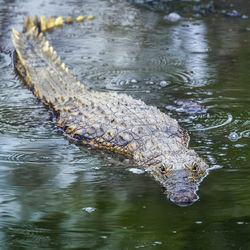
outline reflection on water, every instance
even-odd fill
[[[163,22],[164,14],[132,5],[125,1],[72,1],[68,3],[26,0],[22,1],[6,1],[0,5],[0,133],[0,240],[2,249],[138,249],[249,249],[250,218],[249,207],[250,203],[249,134],[249,66],[250,38],[246,28],[250,26],[249,19],[233,19],[215,16],[200,18],[183,18],[180,22],[172,24]],[[9,52],[12,47],[10,38],[12,26],[20,30],[23,18],[29,14],[63,15],[63,16],[83,14],[96,16],[93,21],[64,27],[46,35],[74,74],[88,87],[104,91],[115,90],[129,94],[159,108],[177,119],[191,134],[191,146],[214,168],[200,186],[200,200],[190,207],[181,208],[170,203],[162,193],[158,185],[126,160],[70,144],[56,127],[52,115],[13,75]]]

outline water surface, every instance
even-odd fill
[[[0,178],[0,239],[1,249],[208,249],[250,249],[250,189],[249,148],[250,126],[249,118],[250,106],[250,19],[227,18],[222,15],[213,15],[205,17],[186,16],[177,23],[166,23],[163,19],[164,13],[145,8],[122,1],[73,1],[68,2],[20,0],[0,2]],[[190,144],[212,167],[216,167],[202,183],[199,192],[200,200],[188,208],[179,207],[171,203],[162,193],[158,184],[145,174],[136,174],[128,170],[135,167],[130,163],[102,153],[80,148],[70,143],[56,127],[51,113],[14,76],[9,53],[12,49],[11,32],[12,27],[21,30],[24,16],[35,14],[48,16],[95,15],[94,20],[68,26],[56,30],[47,36],[54,48],[81,82],[91,88],[104,91],[114,90],[129,94],[159,108],[179,121],[182,126],[187,129],[191,137]],[[246,7],[244,15],[250,13]]]

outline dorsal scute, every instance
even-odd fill
[[[80,15],[74,19],[72,16],[70,16],[64,19],[62,16],[55,17],[51,16],[46,20],[46,18],[45,16],[41,16],[39,20],[37,16],[36,17],[35,15],[33,19],[30,15],[26,19],[25,17],[23,28],[23,33],[27,32],[34,27],[34,26],[38,28],[38,32],[41,33],[39,32],[45,33],[46,31],[50,31],[54,29],[54,28],[61,27],[65,24],[69,24],[68,25],[73,23],[73,21],[79,22],[83,22],[84,21],[84,17]],[[89,21],[93,19],[94,18],[93,15],[90,15],[85,19]]]

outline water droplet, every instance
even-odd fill
[[[223,166],[215,164],[215,165],[209,168],[209,170],[214,170],[223,168]]]
[[[195,127],[195,129],[202,129],[203,128],[202,124],[196,124]]]
[[[174,12],[173,12],[168,15],[164,16],[164,18],[163,19],[168,22],[176,22],[180,20],[181,18],[182,17],[178,14]]]
[[[123,84],[124,86],[126,82],[125,81],[125,80],[121,80],[119,83],[119,85],[123,86]]]
[[[175,107],[171,105],[167,105],[166,107],[165,105],[165,109],[170,110],[176,110],[176,108]]]
[[[154,83],[153,81],[146,81],[146,84],[151,85],[155,84]]]
[[[132,83],[134,84],[138,82],[136,79],[132,79],[131,82]]]
[[[236,132],[232,132],[230,133],[228,138],[232,141],[237,141],[239,138],[238,134]]]
[[[240,133],[240,137],[249,138],[250,138],[250,130],[246,130]],[[246,126],[248,125],[247,123]]]
[[[100,238],[105,239],[109,238],[108,237],[104,235],[103,235],[101,236],[100,237]]]
[[[157,245],[161,245],[164,244],[160,241],[156,241],[151,245],[155,246]]]
[[[161,81],[160,84],[161,87],[166,87],[168,84],[169,83],[165,81]]]
[[[146,247],[146,245],[142,245],[144,244],[136,246],[134,247],[137,249]]]
[[[144,172],[144,170],[137,168],[130,168],[129,171],[135,174],[143,174]]]
[[[197,221],[194,223],[198,224],[202,224],[202,221]]]
[[[246,224],[244,222],[240,221],[238,221],[237,224],[239,225]]]
[[[91,213],[95,211],[96,209],[92,207],[84,207],[86,208],[82,208],[82,211],[89,213]]]
[[[161,81],[160,84],[161,87],[163,88],[167,86],[168,84],[169,86],[169,83],[165,81]]]

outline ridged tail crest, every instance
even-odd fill
[[[65,64],[61,62],[60,58],[46,39],[43,31],[45,31],[49,28],[57,26],[52,23],[59,25],[61,23],[60,18],[53,21],[51,17],[47,23],[42,16],[39,22],[37,16],[33,19],[29,16],[24,23],[23,32],[19,32],[13,28],[12,39],[16,52],[15,68],[17,72],[29,89],[31,89],[37,98],[45,101],[45,103],[55,106],[66,101],[77,93],[86,91],[86,89],[69,71]]]

